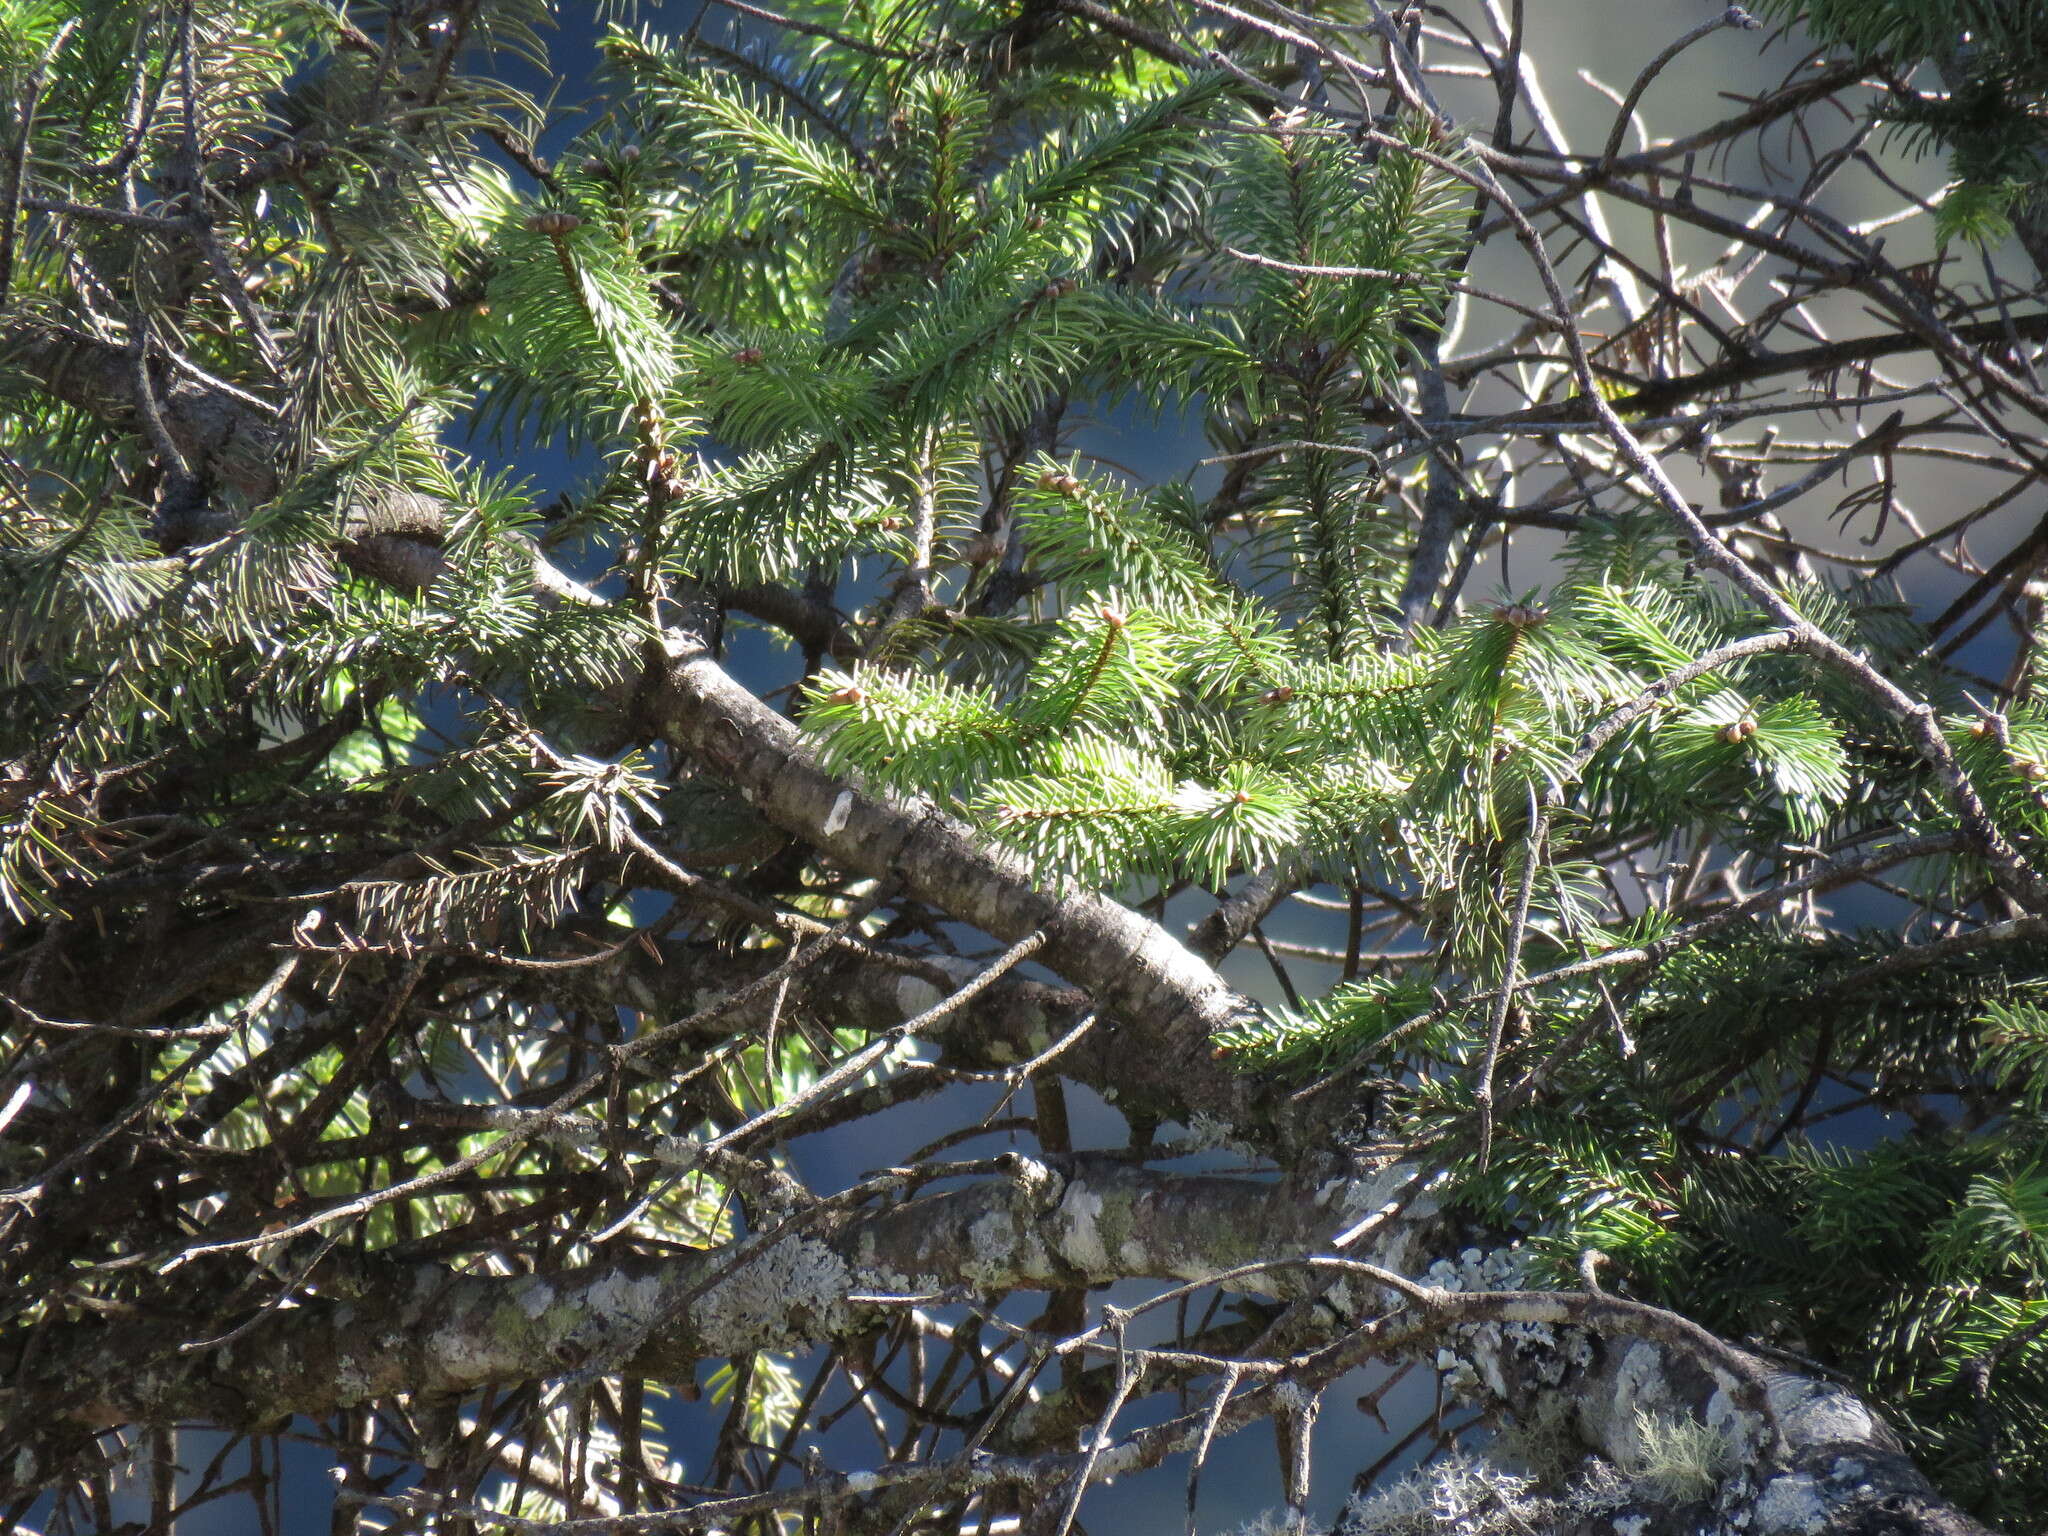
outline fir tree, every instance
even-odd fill
[[[2038,28],[2011,7],[1816,9],[1804,67],[1715,125],[1641,126],[1683,49],[1757,57],[1733,7],[1649,60],[1598,143],[1563,141],[1520,10],[948,0],[602,15],[594,86],[553,95],[546,1],[0,0],[0,1459],[7,1520],[42,1533],[112,1530],[241,1494],[249,1529],[275,1530],[284,1436],[328,1448],[336,1530],[1083,1530],[1097,1485],[1185,1457],[1188,1490],[1238,1430],[1272,1423],[1284,1526],[1367,1533],[2024,1531],[2048,1503],[2048,727],[2037,685],[2048,534],[2003,522],[2040,476],[2042,275],[1995,246],[2037,182]],[[1438,1374],[1438,1404],[1391,1450],[1336,1385],[1359,1366]],[[1956,154],[1939,206],[1868,148],[1901,120]],[[1899,203],[1898,218],[1849,225],[1820,196],[1851,174]],[[1164,466],[1125,449],[1147,424],[1200,446]],[[1939,101],[1902,79],[1924,57],[1964,81]],[[828,1430],[857,1407],[877,1442],[864,1459]],[[825,1166],[849,1127],[874,1169]]]

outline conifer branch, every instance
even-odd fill
[[[158,1524],[236,1488],[215,1465],[170,1479],[170,1421],[261,1437],[291,1410],[346,1480],[337,1520],[383,1509],[425,1527],[626,1532],[800,1520],[847,1531],[1089,1522],[1093,1486],[1270,1422],[1292,1523],[1313,1517],[1309,1420],[1348,1369],[1436,1367],[1443,1395],[1525,1435],[1526,1468],[1468,1447],[1394,1480],[1400,1425],[1351,1442],[1332,1398],[1315,1442],[1365,1469],[1344,1536],[1622,1527],[1953,1536],[2030,1513],[2048,1474],[2039,1128],[2048,1037],[2043,541],[1999,517],[2042,479],[2041,288],[2004,239],[2040,250],[2048,58],[2023,31],[1958,30],[1949,0],[1814,10],[1825,55],[1706,120],[1669,85],[1674,59],[1745,50],[1740,12],[1656,37],[1583,144],[1547,104],[1555,37],[1506,4],[1330,18],[1281,0],[1212,0],[1160,17],[1087,0],[844,9],[731,3],[679,37],[606,32],[609,78],[568,131],[497,63],[554,73],[534,0],[475,0],[307,29],[289,4],[104,6],[0,3],[0,73],[20,103],[0,192],[0,1252],[0,1520],[85,1529],[144,1492]],[[1493,140],[1460,138],[1443,81],[1481,80]],[[537,500],[516,477],[561,448],[595,477]],[[1946,195],[1926,197],[1894,141],[1954,154]],[[825,1431],[855,1413],[878,1435],[875,1469]],[[1535,279],[1461,280],[1521,251]],[[1933,568],[1962,595],[1926,624]]]

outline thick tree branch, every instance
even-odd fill
[[[847,1339],[878,1325],[893,1296],[1097,1285],[1140,1275],[1189,1281],[1272,1262],[1271,1274],[1239,1276],[1238,1286],[1287,1298],[1310,1294],[1313,1277],[1283,1262],[1316,1251],[1378,1198],[1392,1177],[1304,1186],[1211,1176],[1178,1176],[1083,1160],[1065,1171],[1013,1154],[1009,1177],[845,1218],[826,1231],[750,1240],[682,1260],[639,1260],[547,1275],[480,1275],[331,1254],[293,1308],[274,1312],[230,1342],[181,1354],[178,1345],[217,1330],[204,1312],[134,1324],[71,1323],[48,1328],[25,1372],[15,1361],[0,1392],[0,1419],[23,1425],[44,1410],[94,1428],[195,1417],[251,1428],[287,1414],[316,1415],[390,1396],[453,1393],[538,1380],[595,1362],[657,1380],[685,1379],[699,1360]],[[1435,1216],[1427,1204],[1383,1230],[1382,1250],[1412,1264]],[[81,1376],[97,1381],[93,1394],[77,1391]]]
[[[589,1367],[666,1380],[686,1379],[700,1360],[852,1339],[915,1298],[981,1296],[1146,1278],[1198,1283],[1222,1277],[1235,1289],[1312,1304],[1313,1332],[1327,1341],[1285,1358],[1239,1362],[1259,1384],[1224,1421],[1227,1429],[1274,1411],[1273,1389],[1314,1390],[1366,1360],[1438,1350],[1456,1387],[1532,1424],[1551,1424],[1625,1469],[1639,1461],[1646,1421],[1690,1418],[1751,1453],[1689,1512],[1737,1514],[1756,1536],[1864,1531],[1857,1522],[1884,1510],[1901,1533],[1971,1536],[1983,1529],[1934,1497],[1883,1424],[1849,1393],[1769,1369],[1675,1315],[1600,1294],[1515,1290],[1520,1258],[1503,1252],[1423,1264],[1447,1233],[1426,1199],[1375,1225],[1368,1255],[1320,1259],[1338,1234],[1414,1178],[1401,1164],[1372,1176],[1283,1182],[1166,1174],[1082,1159],[1063,1170],[1012,1155],[1006,1178],[849,1217],[827,1230],[750,1239],[696,1256],[531,1275],[482,1275],[332,1256],[291,1309],[273,1310],[224,1342],[182,1352],[174,1342],[214,1326],[208,1317],[52,1325],[0,1394],[9,1423],[60,1422],[88,1431],[196,1417],[246,1429],[403,1395],[416,1400],[526,1383]],[[1097,1458],[1100,1476],[1151,1465],[1183,1441],[1199,1413],[1119,1440]],[[31,1485],[35,1468],[16,1458],[12,1476]]]
[[[824,769],[793,726],[725,673],[704,649],[683,639],[669,659],[653,710],[663,736],[735,786],[760,813],[852,870],[899,879],[918,898],[1006,942],[1038,929],[1047,935],[1042,962],[1091,996],[1123,1038],[1135,1090],[1154,1089],[1233,1123],[1247,1117],[1251,1092],[1245,1078],[1214,1060],[1214,1037],[1252,1012],[1252,1005],[1162,928],[1106,897],[1090,891],[1048,892],[1020,859],[987,843],[930,804],[862,790]]]

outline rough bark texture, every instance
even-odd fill
[[[1542,1442],[1548,1430],[1566,1445],[1591,1447],[1637,1482],[1610,1509],[1589,1517],[1582,1529],[1605,1536],[1673,1536],[1707,1529],[1767,1536],[1977,1536],[1986,1528],[1946,1504],[1905,1456],[1892,1432],[1866,1404],[1838,1386],[1780,1369],[1725,1345],[1705,1350],[1680,1327],[1617,1331],[1600,1326],[1604,1299],[1566,1293],[1503,1293],[1519,1277],[1520,1259],[1512,1252],[1468,1250],[1455,1260],[1440,1260],[1427,1271],[1429,1280],[1488,1312],[1488,1320],[1452,1329],[1439,1360],[1462,1395],[1497,1407]],[[1671,1426],[1697,1424],[1720,1435],[1722,1460],[1685,1495],[1659,1435]]]
[[[1426,1291],[1404,1300],[1355,1271],[1330,1287],[1322,1271],[1285,1262],[1329,1253],[1332,1240],[1416,1185],[1418,1171],[1398,1164],[1374,1174],[1276,1182],[1149,1171],[1089,1158],[1061,1167],[1013,1156],[1004,1178],[850,1217],[794,1215],[785,1225],[692,1258],[500,1277],[342,1257],[319,1262],[292,1306],[247,1319],[219,1343],[179,1350],[203,1317],[71,1326],[0,1390],[0,1413],[14,1423],[39,1415],[89,1430],[194,1418],[246,1430],[397,1396],[458,1395],[591,1368],[687,1382],[700,1361],[846,1340],[877,1328],[892,1308],[946,1296],[991,1299],[1010,1291],[1147,1279],[1194,1282],[1229,1272],[1233,1289],[1309,1305],[1294,1346],[1312,1345],[1322,1380],[1374,1355],[1431,1354],[1456,1391],[1534,1429],[1559,1430],[1629,1473],[1582,1530],[1617,1536],[1724,1530],[1755,1536],[1975,1536],[1984,1529],[1938,1498],[1876,1415],[1844,1390],[1767,1367],[1665,1314],[1589,1294],[1517,1291],[1519,1256],[1478,1250],[1426,1264],[1451,1234],[1433,1201],[1418,1196],[1372,1227],[1369,1244],[1344,1258],[1423,1279]],[[1673,1497],[1645,1448],[1645,1424],[1699,1422],[1722,1437],[1730,1455],[1718,1479],[1692,1497]],[[1139,1438],[1119,1454],[1146,1465],[1163,1445]],[[34,1464],[19,1463],[13,1481],[32,1485]],[[1353,1529],[1373,1530],[1368,1507]]]
[[[399,1394],[457,1394],[598,1364],[665,1380],[687,1380],[698,1361],[828,1342],[874,1329],[891,1305],[948,1291],[990,1299],[1009,1291],[1149,1278],[1196,1282],[1226,1270],[1244,1270],[1232,1284],[1284,1299],[1313,1293],[1313,1275],[1281,1261],[1313,1254],[1406,1179],[1408,1170],[1311,1184],[1163,1173],[1087,1158],[1065,1168],[1012,1156],[1007,1177],[857,1215],[793,1213],[782,1225],[696,1257],[530,1275],[470,1276],[436,1266],[331,1255],[314,1264],[295,1305],[249,1318],[224,1342],[181,1353],[207,1314],[197,1292],[192,1318],[74,1326],[1,1389],[6,1419],[39,1413],[80,1420],[90,1428],[198,1418],[249,1429],[291,1414],[317,1415]],[[1382,1256],[1410,1265],[1437,1218],[1426,1202],[1384,1230]],[[305,1268],[304,1249],[268,1256],[275,1267]],[[82,1376],[97,1381],[89,1397],[77,1391]]]

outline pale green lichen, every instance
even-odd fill
[[[1109,1250],[1101,1231],[1101,1220],[1105,1207],[1104,1197],[1077,1179],[1069,1183],[1059,1204],[1062,1252],[1069,1262],[1087,1272],[1104,1275],[1112,1270]]]
[[[898,978],[895,990],[897,1006],[907,1018],[914,1017],[927,1011],[943,1000],[943,994],[937,986],[922,977],[906,974]]]
[[[1629,1499],[1629,1486],[1612,1466],[1595,1460],[1555,1485],[1509,1469],[1489,1459],[1453,1453],[1369,1497],[1353,1499],[1340,1518],[1336,1536],[1525,1536],[1532,1530],[1566,1529],[1620,1508]]]
[[[826,1243],[802,1237],[785,1237],[749,1259],[698,1297],[690,1315],[707,1354],[736,1355],[757,1350],[799,1348],[819,1336],[842,1332],[852,1313],[845,1298],[853,1288],[851,1271],[845,1261]]]
[[[1634,1421],[1634,1447],[1623,1463],[1623,1471],[1649,1497],[1659,1503],[1683,1505],[1705,1500],[1740,1462],[1738,1451],[1721,1431],[1689,1417],[1637,1410]]]
[[[1771,1479],[1758,1497],[1752,1510],[1753,1528],[1761,1532],[1788,1533],[1811,1536],[1824,1530],[1829,1522],[1831,1503],[1819,1481],[1809,1473],[1801,1471]]]

